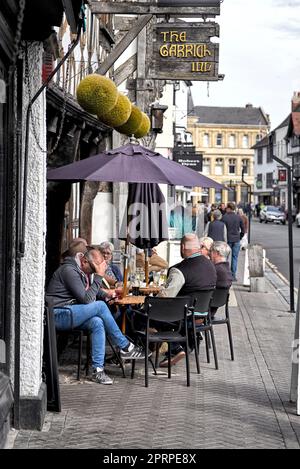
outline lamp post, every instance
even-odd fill
[[[251,233],[251,220],[252,216],[251,207],[251,197],[252,193],[251,189],[251,185],[246,182],[244,178],[244,173],[245,171],[243,167],[242,172],[242,181],[247,187],[247,199],[249,206],[248,225],[248,243],[250,244],[251,237],[250,239]]]
[[[290,310],[293,314],[295,312],[294,295],[294,276],[293,243],[293,229],[292,206],[292,166],[290,165],[273,154],[273,137],[272,132],[269,136],[269,144],[270,154],[274,160],[280,164],[287,169],[288,177],[288,227],[289,249],[289,270],[290,276],[289,274],[290,286]]]

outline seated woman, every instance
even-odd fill
[[[107,263],[107,270],[106,268],[104,279],[106,280],[110,287],[115,285],[118,281],[123,281],[123,276],[118,266],[117,265],[112,263],[113,254],[114,248],[113,244],[109,242],[102,242],[99,247],[99,249],[104,258]]]

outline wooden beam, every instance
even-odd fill
[[[135,53],[134,55],[130,57],[127,61],[116,69],[114,75],[114,79],[116,86],[118,86],[123,82],[136,70],[137,66],[137,54]]]
[[[168,15],[178,17],[187,17],[200,16],[214,17],[220,14],[220,6],[194,6],[190,7],[178,6],[159,6],[155,3],[125,2],[104,2],[92,1],[89,3],[92,14],[132,14],[141,15],[150,14],[160,16]]]
[[[114,29],[117,30],[122,31],[126,31],[130,30],[136,20],[136,17],[117,16],[115,17],[114,18]]]
[[[138,19],[135,25],[117,45],[100,66],[96,72],[103,75],[110,69],[115,62],[123,53],[137,36],[149,22],[153,17],[152,13],[147,15],[144,15]]]

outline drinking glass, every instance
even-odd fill
[[[123,298],[123,294],[124,286],[123,282],[118,282],[117,281],[115,290],[117,298],[121,299]]]

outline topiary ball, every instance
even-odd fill
[[[91,74],[82,79],[77,88],[76,94],[78,102],[82,108],[88,112],[101,116],[111,111],[116,104],[118,97],[118,91],[116,86],[112,80],[104,76],[96,74]]]
[[[137,138],[141,138],[145,136],[149,133],[151,127],[151,123],[149,118],[143,111],[142,113],[142,120],[141,124],[138,129],[134,134],[135,137]]]
[[[132,105],[129,99],[123,94],[119,93],[117,102],[115,106],[106,114],[102,115],[102,117],[98,116],[101,121],[105,124],[112,127],[117,127],[121,126],[127,122],[129,118],[131,113]]]
[[[121,133],[130,136],[134,134],[138,129],[141,124],[142,118],[142,112],[137,106],[133,105],[132,104],[132,108],[130,116],[126,123],[119,127],[116,127],[116,130]]]

